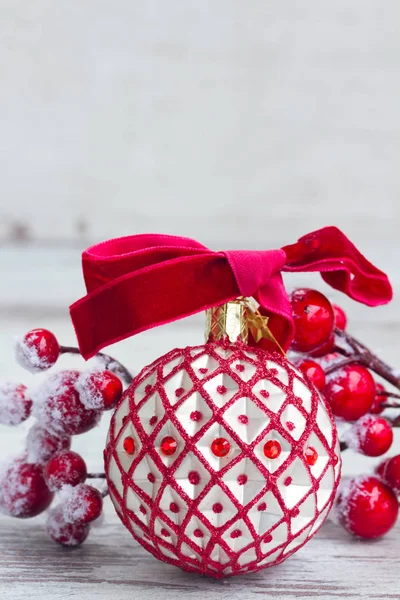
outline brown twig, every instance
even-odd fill
[[[96,354],[96,357],[101,358],[106,368],[114,373],[122,379],[125,383],[129,385],[133,380],[133,376],[127,368],[117,360],[110,356],[101,352]],[[80,351],[78,348],[70,346],[60,346],[60,354],[71,354],[80,355]]]
[[[399,390],[400,390],[400,377],[397,376],[392,368],[376,356],[372,351],[346,331],[343,331],[336,328],[335,331],[336,336],[344,340],[352,349],[353,353],[344,360],[337,363],[328,368],[326,372],[330,374],[344,366],[353,362],[361,364],[374,372]]]

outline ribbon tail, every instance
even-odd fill
[[[369,306],[376,306],[389,303],[393,296],[392,287],[386,274],[381,271],[366,259],[343,233],[335,227],[327,227],[306,235],[299,239],[297,243],[282,248],[286,254],[287,260],[283,270],[289,272],[296,272],[319,271],[324,281],[334,288],[346,294],[353,299]]]

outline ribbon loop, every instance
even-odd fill
[[[88,294],[69,307],[82,356],[87,359],[106,346],[147,329],[202,311],[242,296],[253,296],[260,305],[260,312],[268,317],[268,325],[273,335],[286,351],[293,337],[294,327],[290,304],[280,272],[319,271],[328,284],[360,302],[372,306],[389,302],[393,294],[387,276],[368,261],[339,229],[328,227],[302,237],[297,243],[278,250],[213,252],[193,239],[166,235],[149,234],[112,239],[87,249],[82,256],[83,271]]]

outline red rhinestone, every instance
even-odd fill
[[[272,540],[273,539],[271,534],[267,534],[264,539],[265,544],[266,543],[270,543]]]
[[[144,389],[145,393],[146,394],[147,394],[151,391],[152,387],[150,384],[147,384]]]
[[[201,420],[203,416],[201,412],[197,410],[193,411],[192,411],[190,415],[190,419],[193,421],[199,421]]]
[[[228,390],[227,390],[226,386],[222,385],[218,385],[216,389],[217,391],[220,395],[224,395]]]
[[[129,436],[125,438],[123,442],[123,447],[126,453],[130,455],[133,455],[135,451],[135,444],[134,439],[130,436]]]
[[[235,365],[236,370],[240,371],[238,372],[243,372],[245,369],[244,365],[243,365],[239,363]]]
[[[204,374],[208,372],[208,368],[202,367],[203,368],[199,368],[199,372],[202,374]]]
[[[148,473],[147,478],[150,483],[154,483],[156,479],[153,473],[149,472],[151,473]]]
[[[176,397],[180,397],[184,392],[185,391],[184,388],[181,387],[177,389],[176,388],[175,393]]]
[[[167,436],[162,439],[160,446],[160,452],[166,456],[170,456],[174,455],[177,449],[177,444],[176,440],[172,437],[171,436]]]
[[[224,438],[218,438],[213,441],[211,445],[211,449],[214,455],[221,458],[221,457],[225,457],[229,452],[231,447],[229,441]]]
[[[265,511],[267,507],[266,503],[264,502],[263,502],[259,504],[257,508],[259,512],[260,511]]]
[[[146,510],[144,506],[142,505],[141,504],[139,508],[141,513],[145,515],[146,514]]]
[[[149,421],[150,426],[154,426],[157,422],[158,421],[158,417],[156,416],[152,416]]]
[[[222,513],[223,509],[223,507],[221,503],[215,503],[212,508],[214,513],[218,514]]]
[[[284,481],[284,485],[287,487],[288,486],[292,483],[292,479],[291,477],[287,477]]]
[[[242,533],[239,529],[237,529],[232,531],[230,537],[234,539],[237,538],[241,537]]]
[[[194,471],[190,471],[188,475],[188,479],[191,484],[193,485],[197,485],[200,481],[200,476],[198,472]]]
[[[179,507],[175,502],[171,502],[169,507],[171,512],[176,513],[180,512],[179,511]]]
[[[318,457],[317,451],[311,446],[306,449],[305,454],[306,461],[308,465],[313,466],[314,466],[317,461]]]
[[[286,426],[289,431],[293,431],[295,428],[295,426],[293,422],[289,421],[287,421],[286,424]]]
[[[243,485],[247,483],[248,479],[247,475],[243,474],[242,474],[237,477],[237,482],[239,485]]]
[[[269,459],[274,459],[278,458],[281,453],[281,447],[280,443],[276,440],[268,440],[264,446],[264,455]]]
[[[268,398],[269,396],[270,395],[268,391],[264,389],[261,389],[259,393],[260,393],[260,395],[264,398]]]
[[[243,424],[244,425],[248,424],[248,419],[247,415],[239,415],[238,418],[239,423]]]
[[[195,529],[193,533],[195,537],[200,538],[204,537],[204,536],[203,532],[199,529]]]

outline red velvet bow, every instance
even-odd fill
[[[293,337],[294,327],[291,308],[280,272],[320,271],[323,278],[332,287],[369,306],[375,306],[389,302],[392,297],[392,290],[387,276],[371,264],[356,248],[341,231],[334,227],[327,227],[304,236],[296,243],[277,250],[253,251],[231,251],[213,252],[196,241],[189,238],[151,234],[124,237],[103,242],[86,250],[82,255],[84,277],[88,294],[70,307],[71,314],[82,355],[87,359],[106,346],[147,329],[185,317],[242,296],[252,296],[259,302],[261,313],[269,315],[269,327],[284,349],[288,348]]]

